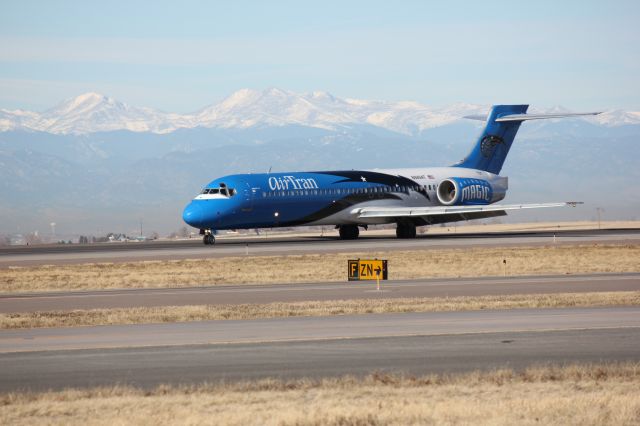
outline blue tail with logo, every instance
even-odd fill
[[[486,126],[469,155],[462,161],[453,166],[459,167],[475,169],[487,171],[495,174],[499,174],[522,121],[518,119],[506,121],[495,121],[501,117],[525,114],[529,105],[495,105],[492,109],[486,121]]]

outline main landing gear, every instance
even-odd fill
[[[416,226],[412,224],[404,223],[398,223],[397,226],[396,230],[396,234],[398,238],[407,239],[415,238],[416,236]]]
[[[200,231],[204,234],[203,237],[203,243],[206,245],[214,245],[215,243],[215,238],[211,230],[202,230],[204,231]]]
[[[359,234],[359,229],[357,225],[340,225],[339,228],[339,234],[341,239],[346,240],[353,240],[358,238]]]

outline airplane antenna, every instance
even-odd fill
[[[271,165],[268,171],[268,174],[270,174],[272,169],[272,167]]]

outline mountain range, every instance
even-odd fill
[[[190,114],[168,113],[146,107],[135,107],[99,93],[86,93],[65,101],[54,107],[41,113],[29,111],[0,109],[0,131],[21,130],[38,131],[61,135],[70,134],[77,135],[122,130],[160,134],[170,133],[179,129],[208,128],[228,129],[232,128],[243,129],[260,126],[272,126],[279,127],[293,125],[332,130],[356,124],[373,126],[407,135],[415,135],[425,130],[453,123],[466,115],[481,114],[489,111],[489,106],[459,103],[441,107],[432,107],[412,101],[391,102],[340,98],[322,91],[300,94],[275,88],[262,91],[247,89],[239,90],[221,101]],[[592,123],[610,127],[640,123],[640,112],[612,110],[595,117],[584,118]],[[563,111],[561,106],[537,112]]]
[[[490,106],[459,103],[438,108],[410,101],[396,102],[340,98],[325,92],[297,93],[274,88],[261,91],[241,89],[222,101],[189,114],[168,113],[145,107],[135,107],[98,93],[83,94],[42,112],[0,109],[0,233],[24,233],[49,230],[49,222],[56,222],[57,233],[102,235],[108,232],[138,232],[141,219],[146,232],[168,233],[181,227],[181,208],[212,178],[231,173],[301,170],[438,166],[452,164],[468,153],[483,123],[461,117],[488,113]],[[526,123],[521,129],[502,172],[510,178],[510,191],[505,202],[586,201],[585,206],[574,209],[514,214],[515,220],[588,219],[594,217],[595,207],[606,207],[605,218],[632,219],[640,209],[640,167],[640,112],[614,110],[592,117]],[[532,108],[531,112],[562,111],[562,107]]]

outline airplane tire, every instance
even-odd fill
[[[339,231],[340,238],[344,240],[350,240],[357,239],[359,235],[359,230],[358,226],[354,225],[342,225],[344,226],[340,226]]]
[[[212,234],[208,234],[203,237],[203,243],[206,245],[214,245],[215,243],[215,238]]]
[[[396,234],[398,238],[407,239],[415,238],[416,236],[416,228],[414,225],[410,224],[400,224],[400,222],[397,226],[396,230]]]

